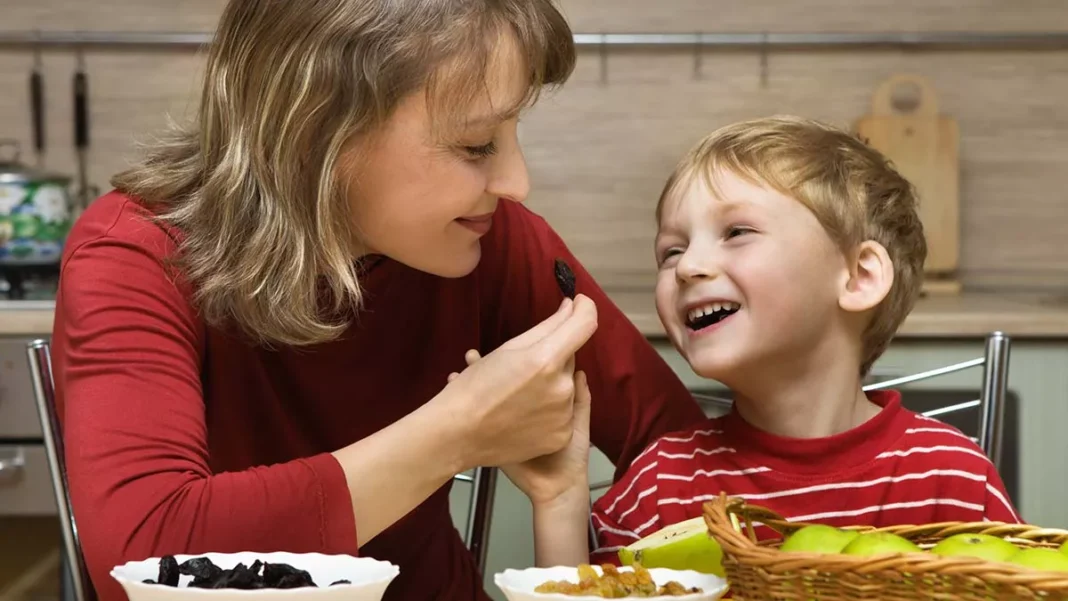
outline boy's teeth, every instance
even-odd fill
[[[737,310],[741,307],[738,303],[730,302],[714,302],[703,306],[695,308],[689,311],[688,318],[691,322],[703,316],[719,311]]]

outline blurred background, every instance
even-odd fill
[[[926,294],[873,374],[873,380],[892,378],[981,356],[986,335],[1001,330],[1013,339],[1000,470],[1026,521],[1068,528],[1068,484],[1063,465],[1068,445],[1068,253],[1064,241],[1068,212],[1068,1],[1051,0],[566,0],[561,3],[579,42],[580,61],[572,79],[526,115],[520,127],[533,187],[528,205],[547,218],[612,297],[696,393],[729,396],[717,383],[698,381],[664,339],[651,305],[653,210],[662,184],[679,157],[704,134],[729,122],[782,112],[817,118],[858,131],[895,160],[920,188],[931,255]],[[0,598],[58,599],[59,531],[24,352],[26,341],[50,334],[57,251],[49,238],[87,202],[109,189],[108,181],[168,119],[184,120],[194,112],[204,52],[223,0],[2,0],[0,21],[0,177],[28,167],[45,171],[64,192],[40,200],[33,220],[13,187],[0,190],[0,366]],[[492,503],[487,572],[532,564],[529,509],[523,497],[501,477]],[[905,405],[925,412],[975,399],[981,375],[967,371],[906,386]],[[457,481],[453,494],[457,527],[466,530],[472,483]],[[969,433],[979,428],[975,407],[945,417]],[[591,469],[594,483],[610,478],[610,466],[599,455]]]

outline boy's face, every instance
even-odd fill
[[[760,377],[766,369],[796,371],[812,368],[807,361],[820,355],[817,351],[827,340],[839,314],[839,292],[850,279],[846,260],[815,217],[803,204],[774,190],[750,182],[730,172],[717,173],[715,192],[697,175],[664,201],[656,243],[656,256],[659,269],[656,290],[657,310],[670,338],[697,374],[731,385],[740,378]]]

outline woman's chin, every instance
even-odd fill
[[[408,263],[409,266],[424,272],[444,278],[462,278],[473,272],[478,265],[481,258],[480,244],[476,243],[469,248],[465,249],[452,249],[441,252],[432,257],[426,257],[424,261]]]

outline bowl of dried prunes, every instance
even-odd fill
[[[172,555],[131,562],[113,568],[111,575],[123,586],[130,601],[187,601],[208,596],[214,601],[236,600],[253,595],[279,601],[380,601],[387,587],[399,573],[398,567],[388,562],[345,555],[276,552],[270,553],[241,552],[237,553],[209,553],[198,555]]]

